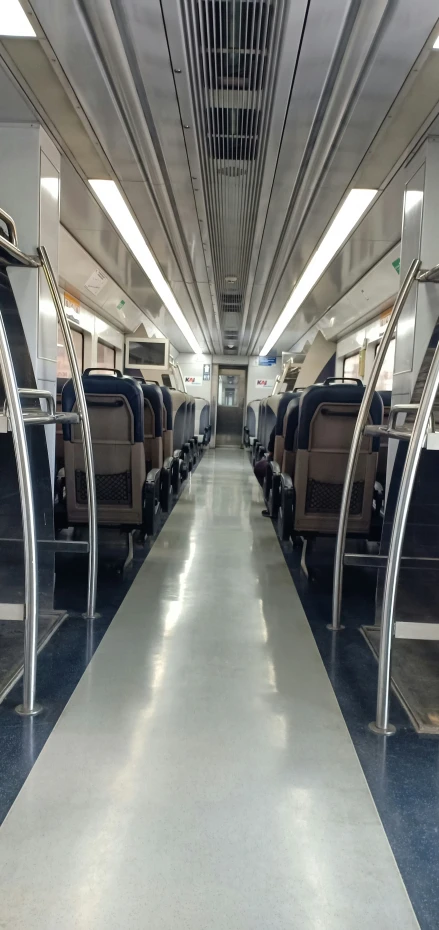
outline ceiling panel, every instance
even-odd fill
[[[310,328],[314,326],[337,301],[399,242],[401,231],[402,202],[404,186],[404,173],[402,168],[387,188],[377,200],[344,247],[338,254],[305,302],[293,318],[277,345],[277,352],[288,351]],[[291,280],[282,293],[280,289],[279,311],[280,313],[291,292],[293,284]],[[270,327],[267,322],[261,333],[261,341],[269,335]]]
[[[269,311],[268,324],[263,330],[268,334],[290,295],[293,285],[310,256],[395,98],[437,19],[437,5],[433,2],[415,8],[409,0],[402,0],[396,5],[378,1],[361,7],[358,22],[352,29],[329,103],[304,178],[304,182],[291,211],[291,222],[284,229],[277,261],[277,272],[271,268],[271,286],[266,291],[257,316],[262,320]],[[252,348],[263,342],[259,324],[255,321],[255,330],[251,343]],[[313,203],[306,188],[309,183],[310,190],[315,183],[317,193]],[[389,241],[385,228],[376,231],[380,240]],[[329,142],[331,155],[323,162],[322,157]],[[337,124],[341,130],[337,137]],[[370,255],[376,251],[370,247]]]
[[[18,88],[15,83],[8,75],[4,67],[0,63],[0,122],[31,122],[35,117],[35,113]],[[23,43],[23,40],[16,39],[15,42],[19,42]]]
[[[54,0],[34,0],[35,10],[66,74],[119,180],[126,189],[127,194],[157,259],[169,281],[192,279],[190,252],[187,243],[181,241],[175,212],[169,199],[146,122],[111,7],[107,0],[61,5]],[[208,318],[197,294],[197,306],[188,308],[191,302],[187,292],[186,297],[187,306],[182,307],[191,324],[191,316],[198,319],[198,329],[202,328],[201,344],[208,346],[212,339]]]

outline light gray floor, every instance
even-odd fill
[[[220,451],[205,458],[164,528],[0,831],[0,927],[9,930],[273,930],[410,930],[418,926],[371,796],[271,525],[260,516],[261,495],[243,452]]]

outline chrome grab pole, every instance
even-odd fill
[[[96,488],[92,442],[87,406],[81,373],[77,361],[71,331],[48,254],[44,246],[38,248],[38,252],[46,277],[52,299],[56,309],[58,319],[63,335],[70,365],[80,419],[84,454],[87,489],[89,525],[89,556],[87,602],[87,609],[84,615],[86,619],[93,620],[99,616],[96,611],[98,555],[98,541]]]
[[[347,464],[342,495],[334,564],[332,610],[332,624],[328,624],[328,629],[335,632],[342,628],[340,623],[343,579],[344,555],[350,504],[355,473],[357,468],[361,444],[368,418],[373,397],[387,350],[395,331],[396,326],[412,285],[421,267],[421,259],[415,259],[411,264],[399,291],[388,323],[375,358],[371,373],[365,388],[355,427]]]
[[[393,620],[401,558],[408,513],[421,452],[431,420],[435,400],[439,385],[439,342],[435,351],[419,405],[408,448],[396,505],[387,562],[383,599],[380,639],[376,721],[369,726],[375,733],[388,735],[394,732],[395,728],[389,724],[389,713],[392,641],[393,637]]]
[[[38,580],[37,541],[32,481],[27,442],[19,392],[2,314],[0,310],[0,368],[2,375],[16,459],[23,525],[25,588],[24,668],[23,677],[23,703],[16,708],[17,712],[24,716],[34,716],[43,709],[36,702],[36,682],[38,635]]]

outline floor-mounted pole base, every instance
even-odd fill
[[[21,716],[36,716],[40,714],[43,710],[42,705],[36,703],[31,711],[22,704],[18,705],[15,709],[16,713]]]
[[[396,730],[395,726],[391,724],[388,724],[387,728],[383,729],[377,726],[376,722],[371,722],[373,723],[369,723],[368,727],[375,735],[388,736],[395,734]]]
[[[337,627],[335,627],[331,624],[327,624],[326,627],[329,631],[336,633],[337,633],[345,629],[345,626],[341,624]]]
[[[81,615],[83,619],[92,621],[98,619],[100,619],[101,615],[100,613],[96,612],[92,615],[85,612]]]

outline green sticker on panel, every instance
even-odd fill
[[[121,300],[117,306],[117,309],[120,310],[125,306],[125,301],[123,300]]]
[[[394,261],[393,260],[392,265],[397,273],[400,274],[400,267],[401,261],[399,257]]]

